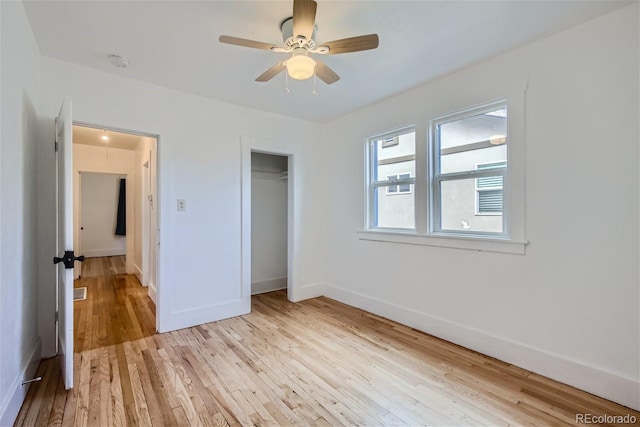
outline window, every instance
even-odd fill
[[[526,245],[525,235],[524,116],[525,101],[521,92],[514,90],[509,101],[493,102],[433,118],[420,127],[411,126],[369,137],[366,141],[366,198],[365,229],[358,232],[360,239],[367,240],[517,254],[524,254]],[[416,141],[416,134],[429,136]]]
[[[391,195],[407,193],[411,193],[411,184],[405,182],[411,177],[411,173],[404,173],[398,174],[388,175],[387,178],[389,181],[394,182],[402,180],[405,184],[389,185],[387,188],[387,195]]]
[[[368,138],[367,143],[368,168],[367,193],[367,221],[369,229],[415,229],[415,197],[413,189],[415,182],[415,128],[409,127]]]
[[[445,116],[431,121],[430,130],[431,138],[429,150],[431,171],[430,188],[430,232],[437,234],[459,234],[485,236],[507,236],[506,221],[507,213],[505,208],[503,186],[507,176],[507,108],[504,102]]]

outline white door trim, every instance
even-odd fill
[[[251,152],[257,152],[284,156],[288,156],[288,178],[287,237],[287,295],[289,300],[298,301],[296,294],[299,288],[298,273],[300,269],[297,248],[301,240],[300,232],[301,216],[301,189],[300,182],[302,151],[302,147],[294,144],[278,142],[246,136],[241,136],[241,163],[241,268],[242,298],[248,310],[250,310],[251,295]]]

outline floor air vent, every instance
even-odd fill
[[[79,288],[74,288],[73,294],[74,300],[75,301],[85,300],[87,296],[87,287],[83,287]]]

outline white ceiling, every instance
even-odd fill
[[[281,45],[280,23],[292,14],[292,1],[87,1],[23,1],[42,54],[88,67],[223,101],[284,115],[323,122],[408,89],[460,68],[570,27],[630,3],[616,0],[522,1],[408,1],[318,0],[316,42],[323,42],[375,32],[381,39],[377,50],[322,57],[323,61],[342,77],[330,87],[318,80],[319,95],[312,95],[313,81],[289,81],[290,93],[285,93],[285,72],[266,83],[254,82],[255,78],[287,55],[218,43],[218,37],[223,34]],[[108,60],[108,54],[119,54],[129,59],[130,65],[125,69],[115,68]]]
[[[116,149],[135,150],[141,140],[145,139],[146,137],[139,135],[123,133],[114,131],[76,125],[73,125],[73,144],[79,144]],[[110,139],[105,141],[101,139],[102,135],[106,135]]]

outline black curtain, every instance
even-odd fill
[[[120,183],[118,203],[117,210],[117,219],[116,224],[115,235],[124,236],[126,235],[126,179],[120,179]]]

